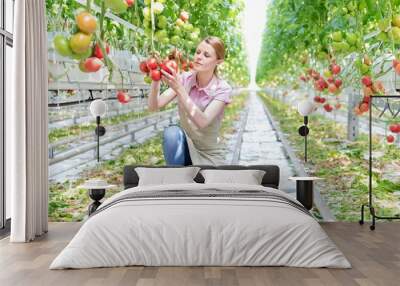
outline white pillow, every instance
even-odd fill
[[[193,167],[171,168],[156,168],[136,167],[135,170],[138,175],[139,179],[138,186],[157,185],[174,184],[195,183],[194,179],[200,169],[199,167]]]
[[[206,183],[231,183],[242,184],[257,185],[261,185],[262,180],[266,172],[261,170],[223,170],[208,169],[199,171],[204,178]]]

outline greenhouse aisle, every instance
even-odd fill
[[[271,125],[265,112],[261,101],[257,96],[255,91],[250,91],[249,106],[249,113],[245,129],[243,133],[241,150],[240,153],[239,164],[243,165],[266,164],[274,164],[280,166],[280,189],[288,193],[294,194],[295,190],[295,183],[287,179],[295,174],[293,167],[286,155],[282,143],[278,141],[278,138],[276,132]]]

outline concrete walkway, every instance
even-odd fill
[[[294,194],[295,190],[295,183],[287,179],[291,176],[294,176],[295,172],[291,163],[285,154],[282,143],[278,141],[277,133],[273,129],[264,110],[262,101],[257,96],[255,91],[250,91],[249,106],[249,113],[245,129],[243,133],[241,150],[239,160],[239,164],[244,165],[265,164],[272,164],[280,166],[280,189],[288,193]]]

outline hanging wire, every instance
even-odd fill
[[[154,0],[151,0],[150,6],[151,22],[152,29],[151,34],[151,46],[152,52],[153,54],[155,49],[154,46],[154,36],[155,26],[154,9],[153,11]]]

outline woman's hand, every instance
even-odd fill
[[[172,68],[168,66],[169,69],[172,73],[172,75],[169,73],[162,69],[161,68],[162,78],[163,82],[167,84],[169,87],[173,89],[178,96],[181,95],[184,90],[184,88],[182,84],[181,85],[180,75],[176,73],[175,69]]]

